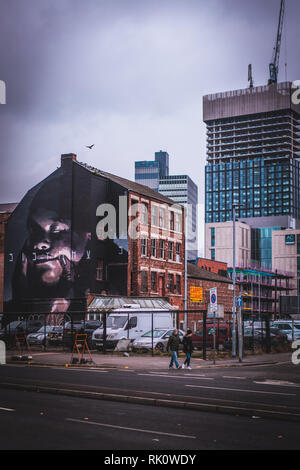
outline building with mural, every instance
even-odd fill
[[[87,309],[87,300],[94,294],[106,296],[149,296],[166,298],[171,305],[181,308],[184,285],[184,228],[182,207],[159,193],[145,186],[105,172],[78,161],[75,154],[63,154],[61,158],[61,166],[27,193],[7,221],[5,247],[4,312],[50,313],[81,312]]]

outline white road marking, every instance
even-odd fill
[[[223,390],[240,392],[265,394],[276,395],[295,396],[296,396],[296,394],[286,393],[274,392],[270,392],[258,390],[249,390],[230,388],[214,387],[195,385],[185,385],[186,387],[195,388],[202,388],[218,390]]]
[[[84,369],[86,368],[79,368],[77,367],[76,369],[71,368],[68,370],[75,371],[83,371],[83,370],[87,372],[93,372],[105,373],[109,372],[106,370],[102,370],[94,368]]]
[[[107,424],[103,423],[99,423],[91,421],[75,419],[71,418],[66,418],[66,421],[74,422],[93,425],[97,426],[104,427],[129,431],[148,433],[158,435],[162,435],[166,436],[183,438],[192,439],[196,439],[196,436],[192,436],[180,434],[166,433],[167,432],[156,431],[141,429],[125,427],[114,425]]]
[[[151,374],[137,374],[140,376],[157,377],[170,378],[174,378],[185,379],[188,377],[192,379],[203,380],[214,380],[214,378],[210,378],[206,377],[192,376],[190,374],[180,375],[173,375]]]
[[[285,387],[295,387],[299,388],[300,386],[300,384],[298,384],[286,381],[274,380],[267,380],[263,382],[255,381],[254,382],[254,383],[262,385],[267,385]]]
[[[5,411],[12,412],[16,410],[8,408],[0,407],[0,410]]]
[[[246,377],[230,376],[222,376],[222,378],[233,379],[246,380]]]
[[[161,375],[170,376],[170,372],[165,372],[155,371],[151,371],[153,372],[149,372],[149,374],[154,375]],[[185,376],[192,377],[206,377],[206,375],[205,374],[201,374],[193,375],[192,374],[187,372],[187,373],[182,374]]]

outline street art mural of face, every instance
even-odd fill
[[[36,194],[28,208],[27,214],[25,239],[20,253],[18,253],[12,278],[12,300],[21,303],[30,304],[31,300],[37,303],[37,299],[43,299],[43,306],[50,312],[69,310],[73,298],[84,297],[88,284],[88,270],[91,257],[90,243],[91,235],[89,231],[87,208],[79,200],[74,210],[74,201],[69,194],[68,181],[60,174],[58,177],[44,183]],[[15,253],[10,253],[9,256],[15,256]]]
[[[40,208],[30,215],[28,222],[29,235],[27,239],[23,250],[22,267],[23,276],[32,278],[36,284],[46,288],[57,285],[61,281],[73,281],[74,270],[72,268],[79,263],[84,254],[87,240],[87,237],[71,233],[71,224],[70,220],[60,218],[58,213],[53,211]],[[72,247],[71,242],[72,237]]]

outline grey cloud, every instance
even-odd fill
[[[249,62],[253,63],[255,85],[266,84],[268,77],[268,67],[275,38],[280,1],[200,0],[0,0],[0,78],[7,82],[7,105],[0,107],[1,170],[0,179],[0,199],[4,202],[18,200],[32,186],[57,167],[60,153],[75,151],[81,160],[87,160],[94,165],[129,178],[133,177],[134,159],[151,159],[155,151],[162,147],[170,152],[172,173],[188,172],[199,186],[200,200],[204,199],[203,184],[205,157],[205,129],[201,119],[202,94],[247,87],[247,67]],[[300,10],[299,0],[287,0],[287,23],[288,79],[299,79],[298,21]],[[285,43],[283,39],[280,79],[284,81]],[[93,152],[87,152],[84,146],[91,143],[97,144]]]

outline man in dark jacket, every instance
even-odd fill
[[[192,331],[189,329],[188,329],[186,334],[183,339],[183,350],[186,355],[186,358],[184,363],[182,366],[183,370],[186,365],[188,369],[191,370],[190,363],[191,357],[193,350],[192,335]]]
[[[171,369],[173,369],[173,364],[175,361],[176,368],[180,370],[180,365],[179,365],[177,356],[179,348],[180,343],[181,343],[177,328],[175,329],[169,339],[167,345],[167,351],[171,350],[171,359],[169,367]]]

